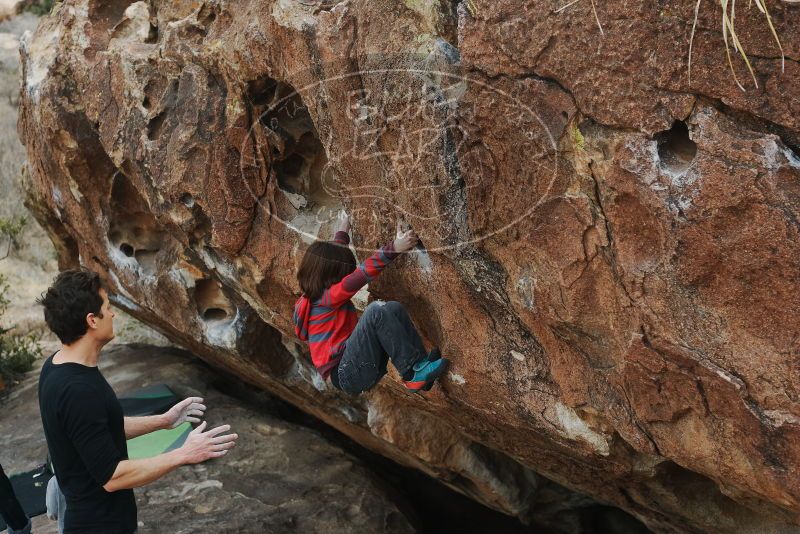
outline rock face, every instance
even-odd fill
[[[66,0],[21,45],[24,74],[19,128],[30,162],[30,208],[52,236],[63,267],[81,264],[103,273],[118,305],[206,359],[303,408],[376,451],[432,474],[468,495],[504,512],[528,519],[543,477],[624,508],[658,531],[790,531],[800,524],[800,208],[800,9],[787,3],[769,6],[787,57],[784,72],[765,20],[754,10],[737,12],[737,31],[758,75],[759,85],[740,92],[729,73],[714,2],[702,3],[694,44],[691,86],[686,67],[694,3],[595,2],[605,33],[601,36],[587,0],[558,12],[535,2],[296,1],[186,1]],[[425,398],[408,396],[392,373],[373,391],[356,399],[334,392],[316,377],[291,326],[296,268],[309,241],[330,236],[331,215],[344,206],[354,216],[354,243],[360,258],[389,237],[398,217],[417,229],[425,248],[400,260],[361,296],[404,302],[429,343],[439,345],[453,363],[449,376]],[[747,84],[745,68],[735,61],[740,80]]]
[[[146,345],[121,345],[106,350],[99,365],[116,392],[122,394],[153,384],[166,383],[180,396],[202,395],[208,406],[207,417],[210,425],[230,424],[240,436],[237,447],[222,460],[179,469],[156,482],[136,490],[141,532],[187,534],[210,532],[268,533],[293,531],[318,533],[347,532],[411,533],[415,530],[385,489],[359,461],[310,430],[278,419],[271,414],[258,412],[213,387],[214,375],[183,351]],[[38,372],[31,372],[4,400],[0,423],[0,461],[8,473],[24,472],[43,462],[47,452],[37,399]],[[42,515],[34,519],[34,531],[41,534],[56,534],[58,525]]]

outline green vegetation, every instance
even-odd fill
[[[585,139],[577,124],[573,124],[570,128],[571,135],[573,139],[573,143],[576,151],[583,151],[585,148]]]
[[[478,16],[478,10],[473,0],[467,0],[466,5],[468,11],[472,17],[474,17]]]
[[[21,335],[12,333],[14,326],[7,328],[0,327],[0,374],[5,381],[13,381],[22,374],[31,370],[35,361],[39,356],[41,349],[38,336],[34,334]],[[0,273],[0,321],[7,309],[9,302],[5,296],[9,286],[4,276]]]
[[[56,2],[56,0],[29,0],[25,2],[22,8],[22,12],[29,12],[34,14],[38,16],[41,16],[49,14]]]
[[[0,237],[9,240],[8,248],[4,251],[6,255],[12,248],[15,249],[19,248],[20,244],[19,237],[27,222],[27,218],[24,216],[14,216],[8,219],[0,217]],[[0,257],[4,254],[0,249]]]

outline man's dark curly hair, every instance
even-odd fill
[[[86,316],[91,313],[102,319],[101,309],[103,302],[100,290],[103,286],[99,275],[95,272],[85,269],[64,271],[57,275],[52,285],[37,299],[37,303],[44,307],[44,317],[48,326],[57,336],[63,344],[69,345],[80,339],[88,330]]]

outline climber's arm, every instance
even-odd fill
[[[393,243],[389,243],[374,253],[366,260],[359,265],[353,272],[346,276],[339,282],[331,286],[327,293],[328,302],[324,304],[333,307],[337,307],[351,298],[364,286],[379,275],[385,268],[397,255]]]
[[[357,267],[353,272],[346,276],[339,282],[331,286],[327,293],[328,301],[326,305],[336,307],[348,300],[364,286],[380,274],[398,254],[412,249],[418,243],[418,238],[412,229],[403,233],[398,226],[398,231],[396,239],[378,250],[371,256]]]
[[[338,243],[344,245],[349,245],[350,241],[349,233],[350,227],[350,220],[348,215],[342,210],[338,216],[336,227],[333,240]]]
[[[334,241],[337,243],[344,245],[348,245],[350,241],[350,239],[348,233],[344,231],[337,231],[334,237]]]

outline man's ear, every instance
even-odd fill
[[[95,315],[96,314],[90,313],[86,315],[86,321],[88,328],[96,328],[97,324],[97,319]]]

